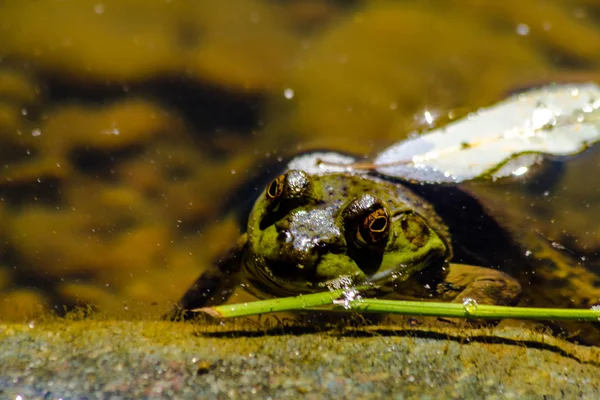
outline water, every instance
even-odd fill
[[[476,110],[506,97],[511,91],[539,83],[538,76],[576,79],[584,68],[588,77],[597,73],[597,51],[590,52],[580,27],[598,31],[592,17],[597,6],[585,5],[586,13],[573,17],[577,4],[562,5],[561,20],[545,8],[508,1],[495,11],[478,4],[446,6],[440,3],[357,4],[323,1],[317,8],[295,2],[238,1],[233,9],[216,2],[153,2],[131,14],[128,1],[85,2],[59,6],[49,1],[15,2],[4,7],[0,39],[0,313],[4,318],[28,321],[41,314],[85,305],[114,317],[158,316],[184,293],[187,287],[237,240],[241,228],[229,212],[253,198],[262,186],[261,174],[271,176],[276,164],[298,150],[317,148],[371,154],[435,122],[450,110]],[[525,207],[538,225],[552,212],[557,228],[540,228],[542,234],[593,263],[598,257],[597,197],[579,193],[579,186],[591,189],[589,173],[569,172],[548,198],[551,205]],[[551,32],[558,26],[574,36],[567,47]],[[554,205],[564,191],[572,201],[569,210]]]

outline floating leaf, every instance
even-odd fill
[[[479,110],[460,120],[412,139],[405,140],[390,147],[378,155],[373,164],[379,173],[407,180],[416,180],[426,182],[460,182],[486,175],[494,177],[523,174],[545,154],[560,156],[575,155],[600,140],[600,86],[593,84],[569,84],[565,85],[552,85],[516,95],[493,106]]]

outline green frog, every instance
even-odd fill
[[[271,181],[257,197],[247,220],[247,229],[230,253],[201,275],[178,303],[177,308],[183,310],[224,303],[236,287],[240,286],[258,298],[291,296],[360,285],[370,286],[369,296],[436,301],[473,302],[480,304],[514,305],[521,300],[521,304],[545,307],[588,307],[600,301],[600,288],[598,276],[560,251],[541,235],[528,229],[509,229],[490,215],[469,190],[461,187],[395,181],[374,173],[341,168],[319,168],[316,160],[323,155],[314,155],[301,162],[291,162],[286,171]]]

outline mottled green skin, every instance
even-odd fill
[[[243,261],[243,275],[250,285],[249,289],[261,297],[270,295],[281,296],[312,292],[349,283],[356,284],[369,281],[383,285],[393,282],[401,282],[430,265],[446,261],[451,255],[446,229],[425,203],[401,186],[376,178],[345,173],[333,173],[322,175],[314,175],[292,170],[282,178],[282,194],[274,201],[270,201],[265,191],[259,196],[249,218],[247,247]],[[387,209],[389,217],[389,233],[385,241],[375,246],[366,245],[356,236],[357,227],[362,221],[361,217],[372,204],[380,204]],[[429,213],[427,220],[419,213]]]

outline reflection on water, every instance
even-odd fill
[[[227,212],[232,193],[263,171],[261,166],[300,149],[323,147],[368,154],[400,139],[420,125],[424,110],[476,109],[505,97],[512,90],[554,79],[595,79],[600,57],[600,27],[596,20],[600,8],[588,2],[389,2],[285,1],[237,0],[226,5],[211,1],[72,1],[42,0],[5,3],[0,31],[0,312],[5,319],[29,317],[46,310],[62,311],[64,306],[92,304],[110,315],[133,315],[134,311],[158,315],[187,288],[200,272],[238,237],[239,227]],[[542,223],[544,236],[597,262],[599,195],[586,168],[598,167],[598,157],[587,156],[579,172],[568,167],[555,186],[532,203],[525,197],[514,196],[509,203],[526,213],[517,217]]]

